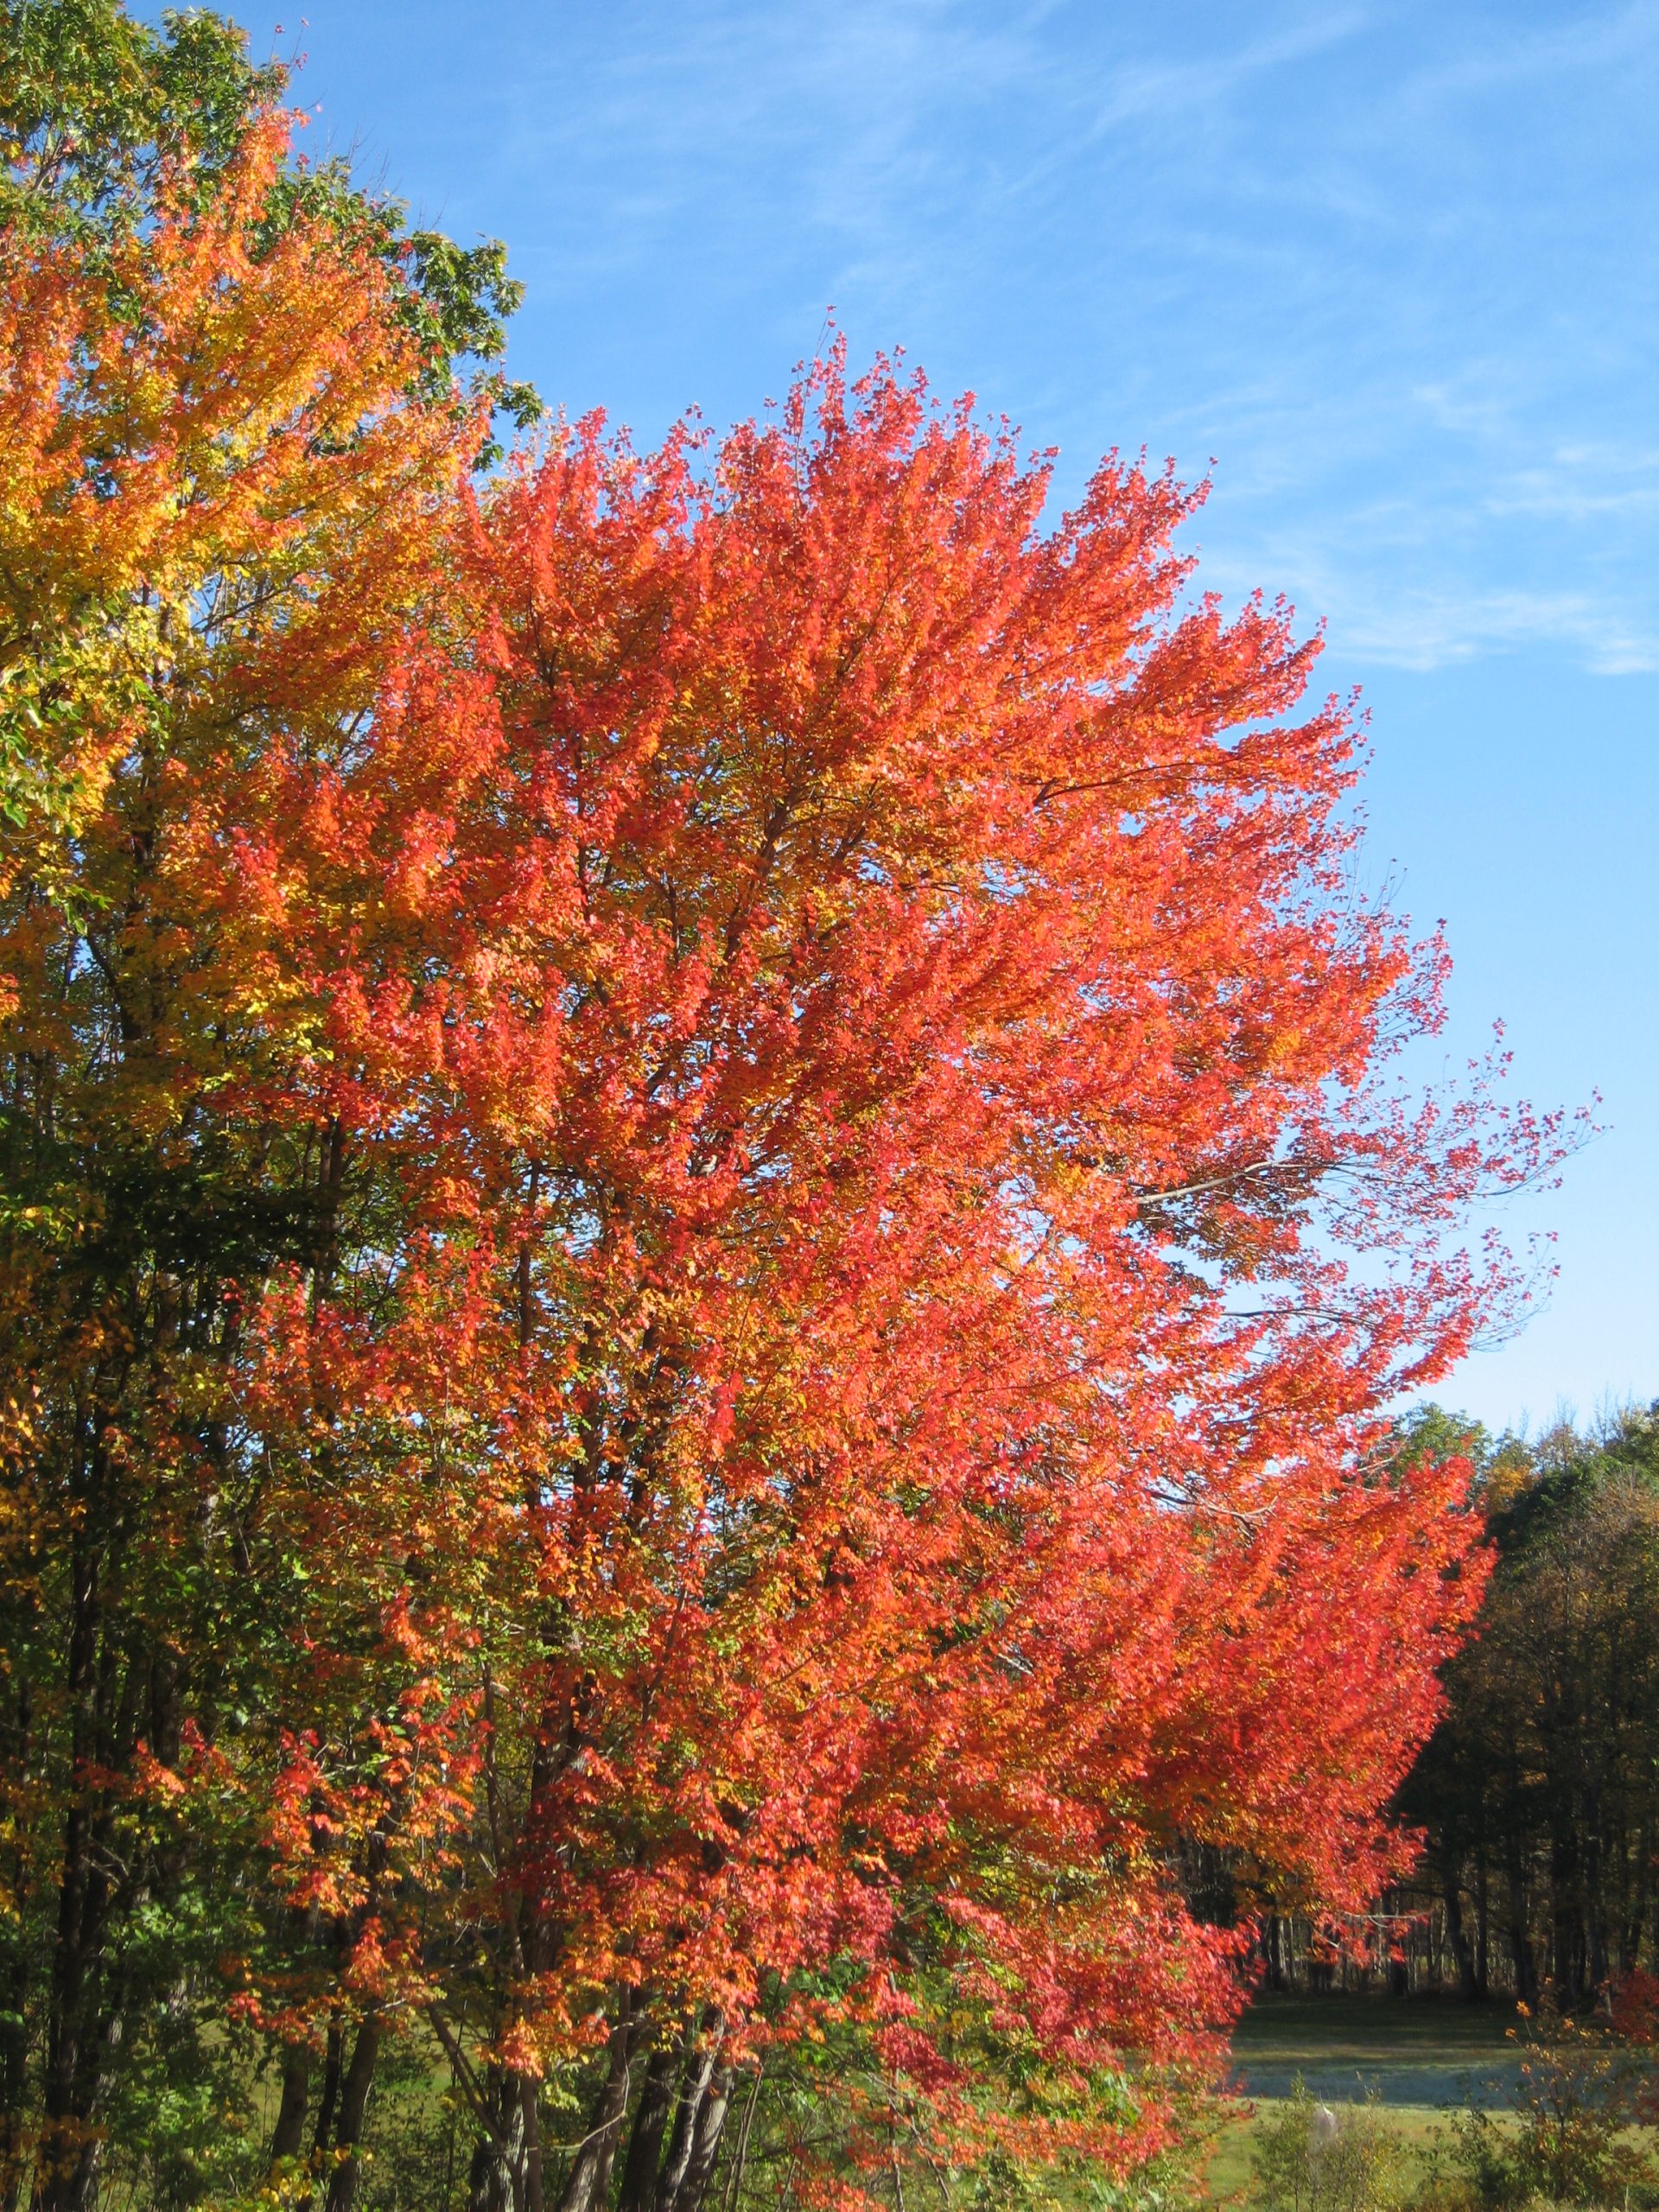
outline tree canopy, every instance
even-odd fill
[[[779,410],[711,442],[683,428],[643,455],[596,420],[531,439],[480,478],[505,278],[294,157],[279,84],[212,17],[143,31],[109,6],[13,7],[0,393],[0,666],[11,740],[0,840],[3,1718],[0,2187],[48,2212],[92,2205],[112,2171],[158,2205],[228,2200],[271,2173],[296,2201],[438,2202],[438,2143],[469,2206],[690,2212],[757,2160],[800,2202],[855,2204],[935,2177],[1150,2156],[1238,2001],[1242,1936],[1189,1909],[1179,1866],[1198,1847],[1324,1903],[1363,1903],[1410,1854],[1382,1809],[1440,1710],[1437,1673],[1479,1599],[1484,1562],[1461,1452],[1389,1452],[1385,1407],[1456,1358],[1510,1281],[1454,1239],[1471,1201],[1548,1162],[1557,1125],[1391,1085],[1391,1055],[1435,1022],[1445,957],[1351,887],[1354,725],[1341,702],[1300,709],[1316,655],[1283,605],[1198,597],[1176,539],[1203,493],[1109,456],[1071,515],[1049,516],[1047,469],[892,365],[810,364]],[[373,2098],[434,2073],[406,2168],[373,2166]]]
[[[1659,1964],[1659,1895],[1654,1885],[1655,1840],[1659,1834],[1659,1425],[1652,1412],[1627,1412],[1589,1435],[1560,1426],[1530,1447],[1514,1439],[1471,1438],[1489,1531],[1498,1556],[1474,1643],[1447,1668],[1449,1709],[1407,1783],[1402,1806],[1428,1833],[1426,1871],[1434,1881],[1465,1994],[1505,1986],[1531,2005],[1546,1994],[1565,2010]]]

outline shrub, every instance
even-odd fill
[[[1522,2051],[1513,2128],[1500,2128],[1484,2111],[1465,2110],[1453,2121],[1451,2164],[1475,2201],[1496,2212],[1535,2202],[1579,2206],[1620,2205],[1653,2177],[1652,2161],[1628,2134],[1640,2116],[1641,2069],[1632,2048],[1601,2028],[1547,2012],[1529,2019],[1519,2035]]]
[[[1268,2212],[1375,2212],[1399,2196],[1404,2147],[1373,2095],[1362,2103],[1332,2107],[1315,2101],[1300,2074],[1294,2082],[1290,2096],[1260,2123],[1251,2158],[1257,2195]]]

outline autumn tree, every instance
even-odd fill
[[[11,126],[0,492],[14,774],[4,834],[5,1494],[8,2175],[48,2212],[94,2202],[105,2160],[135,2157],[157,2063],[246,2108],[143,2185],[180,2203],[263,2171],[344,2212],[375,2186],[372,2095],[408,2049],[448,2069],[475,2212],[690,2212],[766,2156],[772,2197],[855,2203],[929,2171],[948,2194],[995,2158],[1130,2166],[1168,2138],[1171,2086],[1202,2070],[1237,1999],[1241,1936],[1189,1912],[1173,1868],[1200,1846],[1319,1902],[1362,1904],[1408,1855],[1379,1813],[1438,1712],[1437,1679],[1482,1582],[1459,1459],[1389,1455],[1382,1409],[1457,1357],[1508,1281],[1456,1243],[1471,1203],[1549,1158],[1554,1126],[1391,1086],[1390,1056],[1436,1020],[1444,959],[1352,887],[1354,726],[1339,702],[1300,709],[1316,653],[1282,606],[1199,598],[1175,538],[1203,494],[1111,457],[1071,515],[1050,518],[1048,469],[884,362],[849,387],[839,356],[805,370],[782,410],[710,446],[683,429],[647,456],[591,421],[473,477],[493,397],[456,388],[454,348],[485,342],[499,268],[437,251],[292,161],[262,79],[175,94],[217,35],[67,7],[13,11],[26,60],[46,24],[92,130],[21,98]],[[834,2124],[798,2125],[804,2083]]]
[[[330,170],[290,161],[277,73],[251,68],[230,27],[199,14],[149,32],[98,0],[22,0],[0,25],[0,132],[3,133],[0,410],[0,932],[6,951],[0,1334],[4,1358],[4,1903],[0,2037],[0,2202],[13,2202],[31,2157],[39,2206],[91,2202],[112,2100],[144,2060],[147,2026],[179,2015],[185,1967],[211,1955],[237,1911],[153,1825],[137,1786],[236,1707],[268,1622],[238,1578],[232,1371],[245,1303],[278,1256],[314,1253],[320,1237],[316,1162],[273,1127],[219,1112],[225,1071],[270,1066],[260,1035],[234,1021],[233,955],[194,909],[180,823],[193,795],[269,741],[370,714],[391,634],[421,600],[431,528],[456,470],[478,447],[493,388],[463,400],[448,367],[455,334],[492,353],[491,311],[510,304],[496,251],[458,264]]]
[[[1393,1046],[1434,1020],[1440,961],[1347,888],[1352,727],[1338,703],[1293,719],[1313,657],[1281,607],[1193,601],[1173,540],[1196,495],[1110,460],[1075,513],[1046,531],[1046,473],[884,365],[849,391],[836,361],[810,370],[777,421],[640,458],[593,423],[520,461],[459,527],[472,654],[410,650],[364,744],[260,767],[270,780],[216,804],[267,830],[200,899],[259,913],[283,993],[317,1008],[311,1120],[341,1133],[343,1223],[325,1289],[300,1272],[248,1338],[260,1445],[315,1527],[317,1683],[284,1719],[287,1802],[328,1806],[328,1834],[296,1821],[275,1872],[347,1932],[327,2008],[347,2075],[418,2006],[476,2113],[475,2205],[544,2201],[543,2098],[588,2082],[556,2167],[563,2206],[696,2204],[734,2109],[768,2055],[834,2031],[863,2053],[845,2086],[843,2180],[989,2153],[1134,2159],[1161,2139],[1157,2069],[1198,2058],[1230,2009],[1235,1938],[1193,1922],[1166,1868],[1184,1839],[1228,1847],[1314,1897],[1358,1904],[1403,1859],[1376,1815],[1437,1709],[1434,1670],[1479,1592],[1460,1464],[1390,1462],[1378,1408],[1458,1356],[1500,1286],[1445,1244],[1471,1198],[1537,1166],[1554,1133],[1470,1100],[1408,1107],[1379,1078]],[[385,1716],[339,1655],[378,1650],[391,1621],[423,1677],[399,1722],[396,1787],[465,1778],[477,1811],[419,1866],[431,1827],[384,1796]]]

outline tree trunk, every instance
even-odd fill
[[[652,2212],[661,2161],[664,2139],[673,2109],[676,2085],[685,2059],[682,2046],[658,2044],[651,2054],[632,2130],[621,2183],[618,2212]]]
[[[1487,1868],[1484,1855],[1478,1859],[1477,1872],[1476,1908],[1477,1919],[1476,1958],[1477,1998],[1483,2002],[1488,1999],[1490,1993],[1490,1906]]]
[[[575,2153],[560,2202],[560,2212],[598,2212],[608,2204],[612,2172],[629,2101],[631,2055],[639,2040],[639,2028],[630,2018],[630,1993],[625,1990],[609,2042],[607,2069],[586,2133]]]
[[[327,2037],[323,2086],[313,2142],[314,2150],[319,2156],[327,2151],[331,2142],[335,2107],[339,2097],[342,2062],[342,2034],[338,2024],[331,2024]]]
[[[281,2160],[296,2158],[300,2153],[308,2102],[310,2054],[305,2044],[285,2045],[282,2074],[282,2094],[270,2146],[269,2164],[273,2167]]]
[[[103,2147],[95,2123],[124,2029],[125,1991],[106,1974],[106,1931],[118,1899],[109,1870],[117,1865],[114,1795],[88,1779],[97,1770],[112,1774],[130,1764],[142,1700],[147,1695],[152,1670],[120,1649],[109,1603],[111,1554],[120,1535],[109,1498],[111,1478],[103,1422],[111,1400],[107,1376],[93,1385],[88,1402],[84,1481],[79,1485],[82,1513],[71,1546],[69,1632],[65,1675],[72,1779],[58,1878],[57,1921],[48,1978],[41,2127],[33,2196],[35,2212],[91,2212],[100,2180]]]
[[[1535,1958],[1529,1926],[1529,1902],[1522,1858],[1522,1831],[1511,1811],[1504,1840],[1509,1910],[1509,1934],[1514,1968],[1516,1999],[1531,2006],[1537,2002],[1539,1980]],[[1511,1789],[1509,1802],[1512,1809],[1517,1802],[1518,1791]]]
[[[659,2173],[653,2212],[672,2212],[693,2152],[699,2113],[715,2065],[715,2047],[712,2044],[692,2058],[690,2074],[683,2084],[666,2164]]]
[[[1517,2001],[1535,2006],[1537,2001],[1539,1980],[1535,1952],[1524,1919],[1516,1914],[1511,1916],[1510,1936]]]
[[[27,1936],[27,1908],[31,1881],[22,1822],[11,1853],[10,1890],[15,1922],[0,1945],[5,1969],[0,1985],[0,2212],[15,2212],[20,2196],[26,2154],[25,2115],[28,2050],[26,2025],[31,1987],[39,1970]],[[32,1687],[26,1680],[19,1689],[7,1753],[7,1766],[20,1781],[29,1772],[34,1739]]]
[[[71,1708],[72,1799],[65,1820],[58,1888],[58,1910],[48,1993],[42,2127],[33,2198],[39,2212],[79,2212],[93,2177],[81,2171],[91,2146],[85,2138],[91,2116],[79,2111],[86,2058],[83,2040],[87,2025],[88,1984],[93,1964],[90,1938],[99,1876],[89,1862],[92,1817],[85,1772],[96,1758],[95,1688],[99,1586],[97,1555],[83,1526],[77,1529],[71,1564],[71,1616],[66,1683]]]
[[[0,2018],[0,2212],[15,2212],[20,2196],[25,2154],[23,2120],[27,2052],[22,2001],[22,1993],[20,1987],[5,2017]]]
[[[1605,1810],[1602,1789],[1592,1783],[1583,1791],[1580,1808],[1580,1923],[1582,1933],[1582,1993],[1591,1997],[1604,1987],[1610,1975],[1606,1933],[1606,1853],[1604,1847]]]
[[[1573,1837],[1558,1831],[1552,1841],[1550,1872],[1550,1914],[1551,1973],[1555,2003],[1563,2012],[1575,2009],[1582,1993],[1583,1930]]]
[[[511,2185],[505,2162],[498,2148],[486,2135],[477,2137],[469,2164],[467,2212],[507,2212],[511,2203]]]
[[[1264,1931],[1264,1945],[1267,1986],[1270,1991],[1278,1992],[1284,1988],[1284,1977],[1280,1961],[1279,1933],[1280,1921],[1277,1913],[1269,1913]]]
[[[520,2126],[523,2146],[522,2163],[524,2183],[518,2212],[544,2212],[544,2183],[542,2146],[539,2130],[539,2082],[530,2074],[521,2074],[517,2077]]]
[[[361,2138],[382,2033],[380,2019],[372,2013],[359,2026],[340,2095],[340,2112],[334,2133],[334,2146],[349,2153],[333,2171],[326,2200],[327,2212],[353,2212],[360,2181],[360,2163],[357,2152]]]
[[[513,2070],[492,2067],[486,2083],[486,2130],[475,2141],[468,2175],[467,2212],[518,2212],[522,2185],[519,2176],[524,2159],[524,2100],[521,2087],[524,2078]]]
[[[723,2196],[723,2212],[738,2212],[749,2143],[764,2072],[763,2061],[757,2064],[745,2104],[730,2170]]]
[[[1454,1856],[1448,1851],[1443,1859],[1442,1873],[1446,1936],[1454,1955],[1458,1972],[1459,1996],[1465,2002],[1473,2002],[1477,1995],[1478,1986],[1474,1951],[1464,1919],[1459,1869]]]
[[[698,2212],[715,2168],[729,2105],[733,2071],[728,2065],[715,2068],[699,2104],[692,2134],[690,2155],[673,2200],[671,2212]]]

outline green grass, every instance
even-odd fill
[[[1253,2140],[1261,2121],[1274,2111],[1299,2073],[1316,2097],[1336,2105],[1376,2094],[1406,2147],[1408,2192],[1425,2178],[1431,2150],[1446,2136],[1451,2109],[1474,2099],[1497,2107],[1507,2103],[1512,2090],[1517,2054],[1506,2032],[1516,2018],[1512,2005],[1473,2006],[1442,1999],[1262,1995],[1239,2022],[1233,2041],[1235,2077],[1244,2094],[1222,2125],[1203,2164],[1205,2194],[1217,2205],[1243,2205],[1251,2196]]]
[[[1224,2120],[1200,2170],[1205,2200],[1218,2206],[1243,2206],[1250,2200],[1253,2181],[1251,2154],[1255,2133],[1261,2120],[1276,2108],[1279,2100],[1256,2099],[1251,2107]],[[1408,2163],[1405,2178],[1408,2193],[1425,2178],[1428,2155],[1437,2137],[1445,2133],[1448,2115],[1436,2106],[1390,2106],[1388,2111],[1389,2122],[1398,2133],[1406,2147]]]
[[[1244,2212],[1255,2197],[1252,2153],[1258,2131],[1277,2111],[1298,2074],[1316,2099],[1337,2107],[1374,2096],[1406,2155],[1398,2182],[1398,2201],[1408,2204],[1431,2177],[1440,2151],[1442,2187],[1446,2177],[1454,2112],[1472,2101],[1485,2105],[1500,2132],[1516,2124],[1503,2108],[1512,2103],[1520,2054],[1507,2031],[1516,2023],[1513,2009],[1416,1999],[1268,1997],[1258,1999],[1238,2024],[1233,2044],[1235,2080],[1242,2094],[1221,2122],[1200,2164],[1203,2192],[1209,2203]],[[1626,2204],[1659,2212],[1659,2186],[1649,2179],[1626,2193]],[[1625,2139],[1659,2165],[1659,2131],[1631,2129]]]

